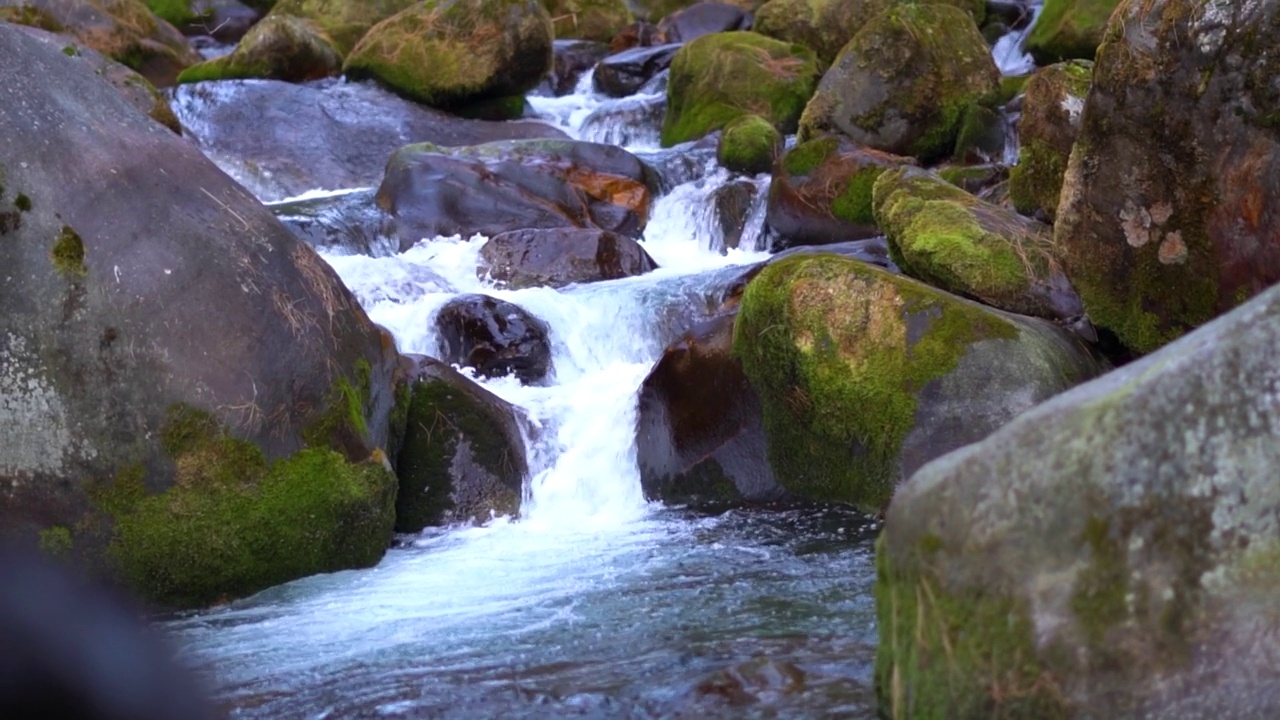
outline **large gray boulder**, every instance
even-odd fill
[[[900,487],[890,506],[879,550],[878,614],[881,639],[877,671],[884,706],[894,717],[1119,718],[1272,718],[1280,712],[1280,522],[1280,287],[1274,287],[1251,302],[1142,360],[1059,396],[1019,417],[990,438],[929,463]]]
[[[130,585],[147,599],[170,606],[198,605],[246,594],[301,575],[375,563],[389,541],[395,486],[384,466],[397,367],[393,341],[372,324],[329,267],[193,146],[136,110],[82,62],[6,24],[0,26],[0,280],[0,533],[69,555]]]

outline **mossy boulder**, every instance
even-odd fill
[[[176,28],[153,14],[142,0],[0,0],[0,20],[35,27],[64,35],[136,71],[158,87],[172,85],[179,72],[188,65],[200,62],[200,57]]]
[[[855,260],[828,254],[798,254],[768,265],[746,287],[734,333],[734,353],[762,401],[770,465],[779,482],[795,496],[815,501],[848,503],[873,512],[887,505],[896,484],[929,460],[982,438],[1027,409],[1096,373],[1097,365],[1076,342],[1045,321],[1001,313]]]
[[[775,159],[782,149],[783,137],[769,121],[757,115],[747,115],[734,120],[725,126],[717,147],[717,160],[725,168],[735,172],[754,174],[768,172],[772,167]]]
[[[463,148],[445,148],[428,144],[409,145],[395,152],[387,163],[385,175],[376,195],[378,205],[392,216],[402,251],[421,240],[457,234],[467,237],[477,233],[492,237],[503,232],[525,229],[594,228],[638,239],[647,221],[650,202],[657,190],[656,174],[636,157],[616,146],[565,140],[528,140],[498,142]]]
[[[766,223],[776,236],[776,246],[819,245],[867,238],[881,234],[873,213],[872,190],[877,178],[887,169],[913,164],[914,160],[858,146],[841,136],[828,136],[798,144],[786,153],[776,168],[769,192]]]
[[[146,7],[159,18],[171,24],[177,28],[193,21],[208,17],[193,7],[193,0],[145,0]]]
[[[175,133],[182,134],[182,128],[165,95],[161,93],[144,77],[121,63],[114,61],[87,47],[69,41],[65,37],[29,26],[17,26],[24,32],[48,46],[59,50],[65,56],[86,64],[91,70],[109,83],[132,106]]]
[[[1123,2],[1117,9],[1099,52],[1078,138],[1067,166],[1055,227],[1055,242],[1062,248],[1064,264],[1094,323],[1112,330],[1124,345],[1137,352],[1148,352],[1238,304],[1280,280],[1280,214],[1273,210],[1280,179],[1280,92],[1273,79],[1280,75],[1280,8],[1273,2],[1249,4],[1229,14],[1189,0],[1162,0],[1158,2]]]
[[[428,0],[409,7],[371,29],[347,57],[343,72],[354,78],[372,78],[405,97],[434,107],[453,108],[525,93],[535,87],[553,67],[552,24],[546,9],[536,0]]]
[[[1102,39],[1104,30],[1115,8],[1120,4],[1119,0],[1045,0],[1043,7],[1025,43],[1026,50],[1039,65],[1046,65],[1072,59],[1094,59],[1096,51]]]
[[[900,3],[900,0],[768,0],[755,14],[752,30],[784,41],[803,44],[813,49],[824,63],[831,64],[844,46],[870,18]],[[971,14],[975,23],[982,24],[986,14],[986,3],[975,0],[948,0],[942,3],[955,6]]]
[[[668,105],[663,124],[661,142],[666,146],[697,139],[745,115],[759,115],[783,133],[794,132],[805,104],[813,93],[820,71],[820,63],[812,51],[801,45],[785,43],[750,32],[729,32],[705,35],[684,46],[672,61],[668,91]]]
[[[255,24],[230,53],[187,68],[177,78],[178,83],[247,78],[267,78],[295,82],[324,78],[338,73],[342,66],[342,58],[313,21],[285,15],[272,15]]]
[[[1045,67],[1035,72],[1027,84],[1018,126],[1020,144],[1018,164],[1010,170],[1009,189],[1014,208],[1025,215],[1042,214],[1051,221],[1055,218],[1063,179],[1071,150],[1079,133],[1084,103],[1090,84],[1093,62],[1085,60],[1076,60]]]
[[[0,535],[35,545],[49,527],[69,528],[73,561],[125,583],[147,600],[168,607],[200,605],[245,594],[306,574],[374,563],[388,543],[394,487],[383,472],[397,370],[394,342],[372,324],[328,265],[188,142],[136,110],[86,64],[12,26],[0,23],[0,186],[0,264],[12,270],[0,287],[0,390],[0,425],[10,429],[0,452]],[[111,177],[111,193],[100,192],[103,177]]]
[[[1049,227],[998,205],[985,202],[926,170],[907,168],[884,172],[874,184],[873,199],[875,218],[887,236],[891,255],[905,273],[942,289],[979,300],[1002,310],[1057,320],[1076,318],[1083,314],[1082,304],[1061,270]]]
[[[333,46],[344,58],[373,26],[414,5],[416,0],[279,0],[271,10],[270,16],[284,15],[312,21],[321,33],[330,40]]]
[[[901,155],[909,155],[928,162],[952,153],[966,111],[975,104],[993,102],[999,91],[1000,73],[971,15],[950,5],[899,5],[868,19],[841,51],[833,66],[825,73],[800,122],[799,137],[804,140],[841,132],[860,144]]]
[[[733,354],[733,333],[737,312],[729,311],[695,326],[666,348],[639,389],[636,448],[641,483],[646,498],[703,509],[721,509],[732,506],[778,502],[788,498],[769,465],[760,398],[750,384],[739,360]]]
[[[624,0],[541,0],[552,21],[554,39],[578,39],[602,42],[608,42],[620,31],[634,20]]]
[[[1274,357],[1280,342],[1280,288],[1275,288],[1158,352],[1033,408],[993,435],[925,466],[897,489],[877,551],[877,684],[886,715],[911,718],[1270,717],[1280,714],[1280,689],[1262,679],[1280,673],[1280,532],[1274,519],[1280,514],[1279,366]]]
[[[525,477],[528,471],[521,425],[525,422],[518,410],[443,363],[420,357],[411,387],[407,429],[396,467],[400,485],[396,501],[395,529],[399,532],[417,532],[428,526],[487,520],[496,515],[515,516],[519,511]]]

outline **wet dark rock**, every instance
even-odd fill
[[[564,138],[564,133],[539,121],[495,122],[462,119],[406,101],[370,83],[355,83],[332,80],[303,85],[267,80],[201,82],[173,90],[173,108],[186,131],[221,168],[264,201],[279,200],[319,188],[337,189],[376,185],[392,152],[410,142],[430,142],[444,146],[468,145],[510,138]]]
[[[407,429],[396,467],[400,485],[396,501],[396,532],[420,532],[424,527],[470,521],[484,521],[496,515],[515,516],[519,511],[523,483],[528,471],[522,429],[528,422],[520,411],[441,361],[414,355],[415,368],[409,401]]]
[[[613,97],[623,97],[634,94],[658,73],[668,68],[676,52],[680,48],[680,44],[666,44],[653,47],[639,47],[606,57],[596,66],[593,78],[594,86],[597,91]]]
[[[477,272],[514,289],[533,287],[562,287],[570,284],[622,278],[643,274],[656,268],[656,264],[635,240],[615,233],[597,229],[574,228],[516,230],[497,235],[486,243],[480,253],[482,264]]]
[[[548,96],[564,96],[572,93],[583,73],[596,66],[598,62],[610,52],[607,44],[581,40],[555,40],[553,44],[554,61],[552,71],[532,93]]]
[[[663,18],[658,24],[658,29],[669,43],[686,43],[704,35],[716,33],[751,29],[751,16],[741,8],[721,2],[699,2]]]
[[[551,364],[547,325],[516,304],[483,295],[469,294],[456,297],[445,304],[438,313],[435,322],[441,340],[442,358],[445,362],[473,368],[482,376],[490,378],[513,374],[525,384],[536,384],[545,378]]]
[[[757,191],[755,184],[744,180],[738,180],[721,186],[713,192],[712,197],[718,225],[723,235],[723,249],[735,249],[739,246]]]
[[[735,310],[700,324],[667,348],[641,386],[637,419],[637,455],[644,494],[651,499],[703,508],[776,502],[788,497],[773,475],[768,460],[760,400],[731,350]]]
[[[374,202],[374,190],[366,189],[340,195],[281,203],[269,206],[276,217],[298,237],[312,247],[329,252],[382,256],[393,254],[400,249],[395,235],[394,220]]]
[[[386,174],[377,194],[377,204],[396,218],[396,230],[404,250],[426,237],[481,234],[492,236],[509,230],[582,227],[606,230],[638,238],[647,222],[650,200],[656,190],[657,177],[637,158],[619,147],[577,141],[537,140],[500,142],[452,150],[429,144],[410,145],[398,150],[387,165]]]

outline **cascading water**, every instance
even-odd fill
[[[553,368],[544,386],[524,386],[512,377],[480,381],[491,391],[524,410],[531,424],[528,488],[519,519],[497,518],[482,525],[433,530],[406,539],[375,568],[306,578],[217,610],[171,619],[165,626],[182,648],[185,660],[207,677],[214,697],[235,717],[400,717],[727,716],[762,715],[871,717],[876,710],[871,681],[875,636],[872,550],[873,522],[848,511],[761,512],[702,517],[644,502],[635,459],[636,390],[667,343],[713,309],[709,290],[724,287],[750,263],[761,260],[767,177],[730,178],[702,144],[661,151],[657,145],[663,98],[660,79],[636,96],[615,101],[593,93],[589,72],[569,97],[529,99],[537,115],[579,139],[622,144],[660,170],[667,190],[653,207],[642,245],[662,268],[640,277],[554,289],[502,290],[475,274],[482,238],[436,238],[385,256],[325,254],[374,320],[393,332],[402,352],[439,354],[432,316],[458,293],[480,292],[517,303],[549,325]],[[750,182],[755,188],[738,249],[727,249],[714,196],[730,180]]]

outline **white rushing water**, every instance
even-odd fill
[[[1034,60],[1024,49],[1025,43],[1043,8],[1043,0],[1030,0],[1025,6],[1030,18],[1027,22],[1011,32],[999,38],[992,49],[993,58],[1002,75],[1009,76],[1025,75],[1036,68]]]

